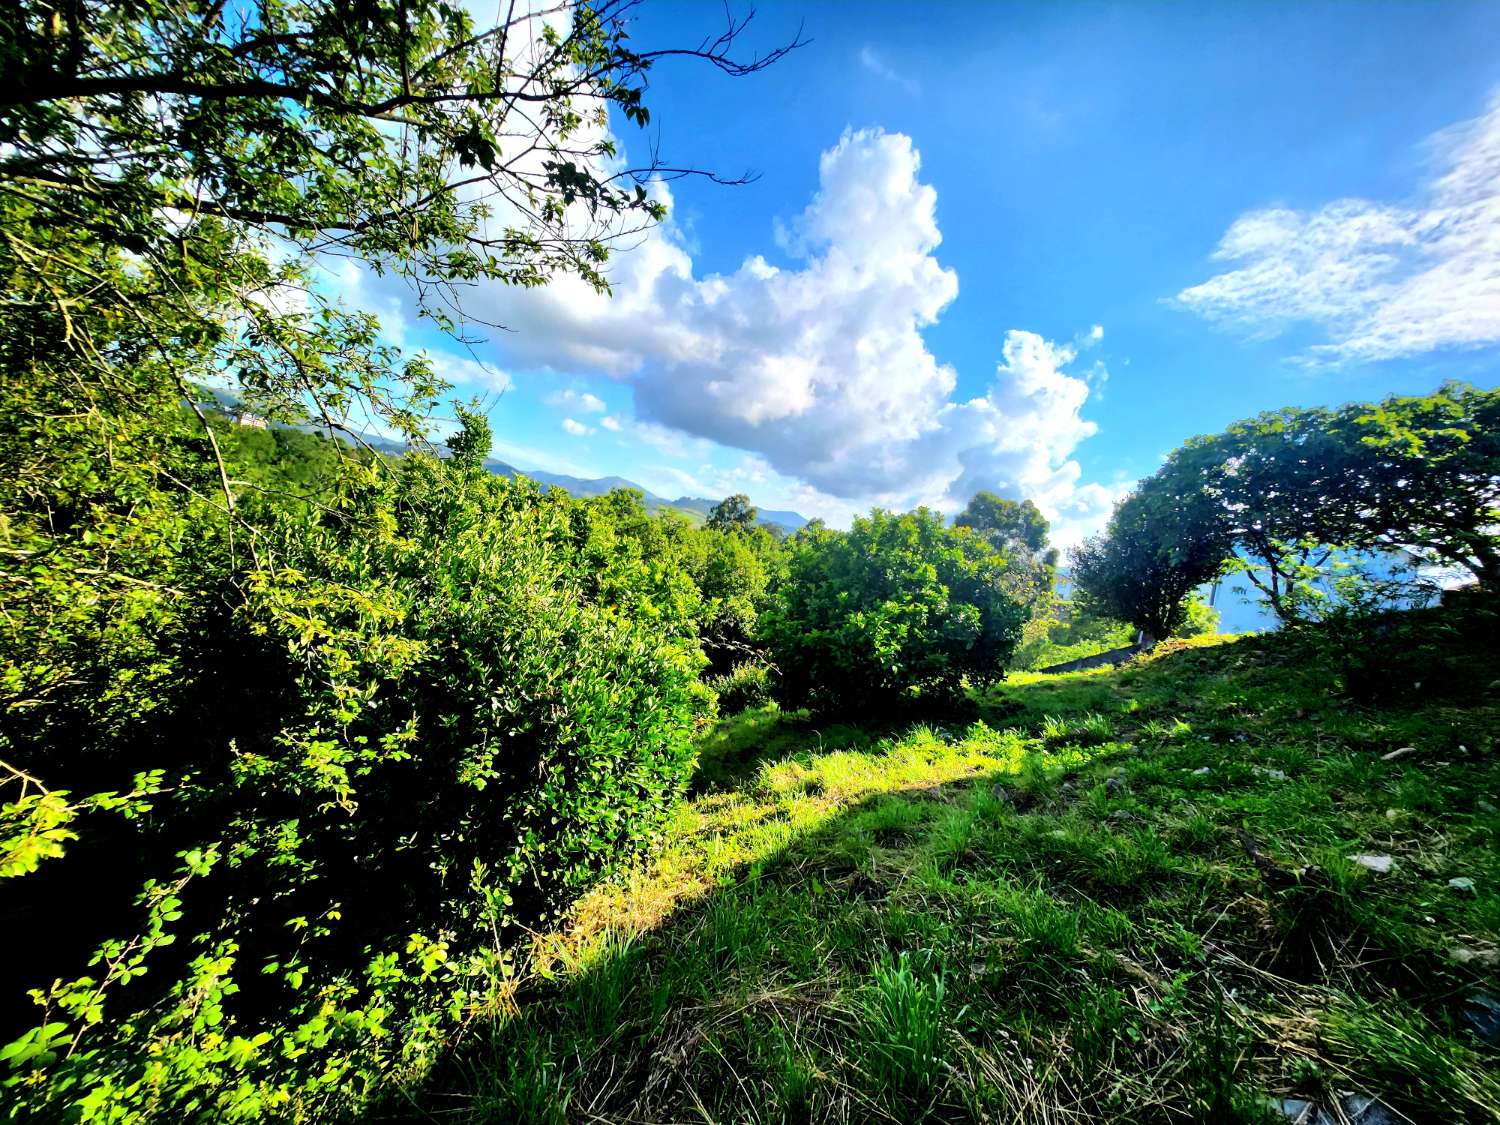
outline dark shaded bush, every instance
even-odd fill
[[[356,1102],[383,1077],[423,1065],[464,1014],[490,1003],[506,978],[506,943],[517,923],[534,922],[654,837],[690,775],[700,659],[690,623],[646,615],[656,576],[635,557],[618,554],[603,575],[586,568],[569,498],[411,456],[340,495],[341,516],[288,518],[267,531],[252,566],[231,576],[244,598],[195,656],[193,699],[169,725],[185,758],[147,814],[111,825],[89,812],[91,836],[111,841],[107,883],[141,890],[131,925],[98,933],[86,891],[104,868],[44,859],[17,883],[64,907],[49,923],[91,928],[101,955],[61,977],[27,981],[43,991],[34,1031],[13,1043],[10,1100],[23,1119],[133,1120],[174,1116],[251,1121],[282,1113],[322,1119]]]
[[[772,673],[769,667],[762,663],[744,662],[737,665],[727,674],[709,678],[706,683],[717,695],[720,714],[727,716],[733,715],[752,707],[764,705],[772,699]]]

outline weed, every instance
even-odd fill
[[[942,1074],[945,1054],[947,987],[942,973],[918,970],[909,951],[893,957],[886,954],[876,966],[861,1001],[859,1052],[863,1068],[878,1086],[901,1101],[920,1105],[929,1103]]]

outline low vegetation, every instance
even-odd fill
[[[660,854],[580,900],[563,927],[536,936],[501,1010],[468,1022],[454,1058],[429,1085],[385,1106],[389,1118],[429,1112],[454,1121],[1275,1121],[1283,1097],[1336,1105],[1339,1092],[1358,1091],[1417,1121],[1500,1121],[1500,1049],[1478,1021],[1500,965],[1500,717],[1494,611],[1470,604],[1380,624],[1380,682],[1340,676],[1341,639],[1318,632],[1172,642],[1121,670],[1014,679],[976,695],[967,721],[890,730],[831,726],[761,707],[724,721],[703,739],[705,790],[684,807]],[[1385,874],[1350,858],[1390,856]]]
[[[494,441],[483,403],[453,401],[432,357],[397,349],[374,315],[343,304],[350,277],[404,278],[425,324],[471,345],[459,297],[476,285],[540,286],[561,277],[603,294],[611,248],[666,216],[660,180],[696,174],[688,164],[628,166],[617,129],[648,124],[648,72],[670,58],[749,76],[798,45],[736,53],[748,14],[696,46],[634,43],[636,0],[479,10],[450,0],[69,3],[17,0],[0,8],[0,277],[0,883],[11,953],[0,965],[0,1117],[26,1125],[331,1121],[378,1115],[483,1120],[1255,1119],[1269,1090],[1325,1099],[1348,1086],[1432,1121],[1496,1116],[1495,1051],[1482,1012],[1496,957],[1495,580],[1500,509],[1500,393],[1451,384],[1430,396],[1264,416],[1178,450],[1077,557],[1075,602],[1057,599],[1057,553],[1036,505],[980,491],[953,520],[926,508],[779,534],[738,494],[694,522],[625,488],[588,500],[484,471]],[[1465,570],[1476,586],[1439,611],[1388,615],[1382,590],[1346,583],[1329,599],[1312,577],[1333,551],[1387,549]],[[1253,559],[1287,635],[1219,645],[1195,588]],[[1005,676],[1143,632],[1178,639],[1125,671],[1055,680]]]

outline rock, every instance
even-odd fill
[[[1009,789],[1002,783],[997,783],[992,790],[992,795],[996,801],[1003,805],[1010,806],[1014,806],[1015,801]]]
[[[1400,1125],[1405,1121],[1376,1098],[1368,1095],[1355,1093],[1338,1094],[1336,1106],[1328,1106],[1297,1097],[1287,1097],[1271,1100],[1271,1107],[1280,1113],[1292,1125],[1387,1125]]]
[[[1340,1109],[1351,1125],[1397,1125],[1404,1120],[1377,1099],[1368,1095],[1360,1094],[1347,1094],[1341,1097]]]
[[[1311,1125],[1318,1119],[1318,1110],[1315,1104],[1307,1100],[1291,1097],[1271,1100],[1272,1107],[1283,1115],[1287,1120],[1295,1125]]]
[[[1461,894],[1472,895],[1476,895],[1475,881],[1469,877],[1457,877],[1449,880],[1448,883],[1449,888]]]
[[[1269,778],[1273,780],[1286,780],[1287,774],[1283,770],[1260,767],[1252,767],[1252,770],[1258,775]]]
[[[1500,999],[1487,992],[1477,991],[1466,998],[1463,1015],[1465,1021],[1478,1037],[1489,1045],[1500,1045]]]
[[[1418,753],[1417,748],[1410,746],[1405,746],[1382,755],[1382,760],[1387,761],[1398,761],[1412,756]]]
[[[1378,874],[1387,874],[1393,869],[1394,859],[1390,855],[1366,853],[1356,853],[1346,857],[1352,862]]]
[[[1463,947],[1457,947],[1450,951],[1450,958],[1454,963],[1464,966],[1473,966],[1481,968],[1493,968],[1500,965],[1500,949],[1491,948],[1479,950]]]
[[[1124,794],[1126,790],[1126,784],[1123,778],[1112,776],[1105,780],[1105,787],[1107,795],[1112,798],[1117,798]]]
[[[1059,796],[1065,799],[1071,800],[1075,798],[1077,790],[1075,783],[1071,781],[1064,781],[1059,788]]]
[[[1207,776],[1211,774],[1211,769],[1205,766],[1196,769],[1192,771],[1193,775],[1198,776]]]
[[[1128,809],[1118,809],[1111,813],[1108,819],[1117,822],[1127,822],[1134,819],[1134,815]]]

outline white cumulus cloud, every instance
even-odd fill
[[[573,436],[584,436],[595,432],[594,428],[579,422],[571,417],[562,419],[561,426],[564,431]]]
[[[1271,208],[1249,212],[1231,224],[1213,257],[1239,266],[1179,293],[1173,303],[1217,322],[1258,333],[1273,333],[1295,322],[1311,322],[1327,332],[1328,342],[1314,346],[1304,358],[1315,363],[1391,359],[1449,348],[1472,348],[1500,343],[1500,90],[1496,90],[1484,115],[1442,131],[1427,140],[1433,169],[1413,202],[1386,203],[1354,198],[1337,200],[1313,211]]]
[[[1072,452],[1096,427],[1081,416],[1091,388],[1106,376],[1102,363],[1074,372],[1080,351],[1100,343],[1104,329],[1086,326],[1071,345],[1015,329],[995,339],[1001,358],[979,397],[959,398],[957,372],[931,354],[922,335],[958,294],[958,276],[938,261],[937,192],[920,178],[920,155],[908,136],[870,129],[846,132],[819,160],[819,190],[801,213],[769,235],[791,258],[785,265],[751,254],[732,273],[695,276],[693,258],[670,223],[612,258],[610,297],[567,277],[539,289],[481,288],[470,301],[475,318],[516,328],[499,342],[507,369],[579,377],[606,375],[633,388],[636,418],[599,424],[682,457],[697,442],[714,442],[744,451],[771,472],[800,483],[812,511],[841,515],[877,503],[900,508],[922,502],[953,510],[981,487],[1032,499],[1060,524],[1059,540],[1066,542],[1102,523],[1118,490],[1085,484]],[[562,391],[548,400],[577,416],[592,412],[577,391]],[[571,416],[563,427],[572,434],[593,430]]]

